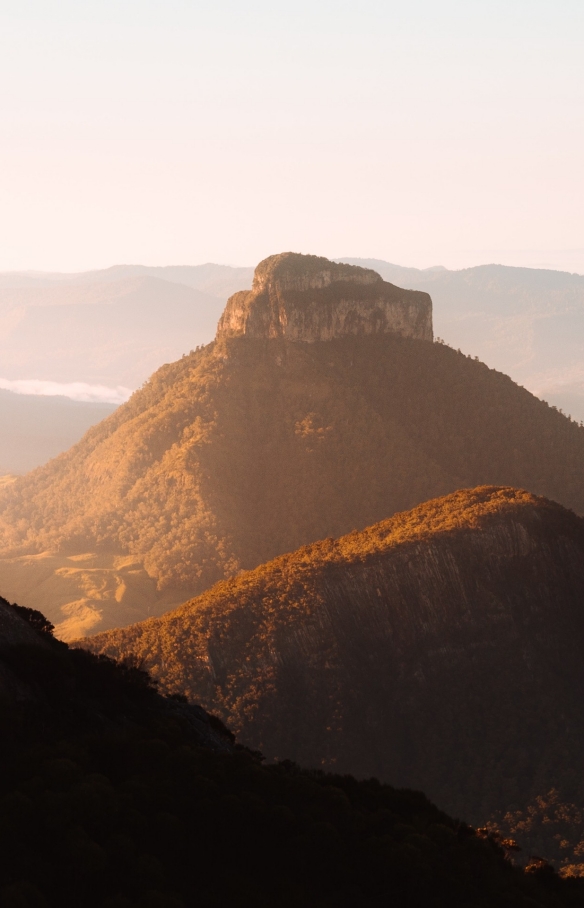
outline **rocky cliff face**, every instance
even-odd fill
[[[312,342],[329,340],[346,335],[363,335],[389,333],[421,340],[433,340],[431,296],[423,292],[404,290],[384,281],[375,271],[359,267],[336,263],[317,256],[284,253],[266,258],[256,268],[252,290],[237,293],[230,298],[218,326],[217,337],[244,335],[256,338],[281,338],[292,341]]]
[[[430,792],[451,810],[476,822],[558,787],[578,803],[584,802],[581,766],[584,759],[584,520],[553,503],[513,489],[481,488],[438,499],[359,533],[309,546],[218,586],[167,616],[89,639],[84,645],[111,655],[133,652],[149,666],[165,690],[183,692],[221,715],[246,744],[262,749],[269,758],[288,758]]]

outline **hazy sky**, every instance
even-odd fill
[[[255,263],[268,254],[286,249],[335,256],[369,256],[422,267],[440,263],[453,268],[495,260],[509,264],[545,264],[584,272],[584,0],[491,0],[382,2],[217,0],[0,0],[0,269],[78,270],[125,262],[150,264]]]

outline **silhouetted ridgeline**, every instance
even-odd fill
[[[484,487],[435,500],[363,531],[311,545],[222,583],[168,615],[84,640],[83,646],[117,657],[130,654],[143,661],[164,690],[183,693],[220,715],[246,745],[262,750],[270,758],[286,758],[424,790],[454,814],[482,823],[496,810],[522,809],[536,796],[560,787],[564,796],[584,806],[584,661],[584,520],[554,503],[514,489]]]
[[[388,333],[343,336],[313,343],[243,336],[226,337],[158,371],[143,389],[67,453],[0,492],[0,551],[6,596],[44,610],[66,639],[163,613],[221,579],[315,540],[361,528],[435,496],[485,483],[523,487],[584,513],[584,430],[503,376],[445,346]],[[328,283],[326,293],[337,293],[345,331],[349,302],[357,325],[363,301],[350,297],[351,280]],[[274,313],[278,325],[290,322],[290,297],[281,297],[276,273]],[[267,278],[260,267],[263,284],[251,301],[265,315]],[[303,310],[310,310],[311,288],[301,292]],[[375,323],[381,332],[393,329],[380,317]],[[410,303],[397,306],[405,319]],[[306,257],[295,256],[296,272]],[[416,294],[412,330],[417,324]]]
[[[578,906],[584,898],[581,881],[560,879],[543,863],[534,861],[525,873],[508,863],[509,845],[454,821],[417,792],[395,790],[376,781],[357,782],[351,777],[305,771],[290,763],[262,768],[260,756],[234,746],[219,722],[197,708],[159,696],[140,670],[69,648],[24,621],[4,600],[0,600],[0,831],[0,905],[4,908],[203,908],[278,906],[290,908],[380,908],[392,904],[414,908],[465,906]],[[28,615],[42,627],[42,616]]]

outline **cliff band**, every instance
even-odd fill
[[[245,335],[256,338],[281,338],[292,341],[312,342],[329,340],[346,335],[363,335],[389,333],[420,340],[433,341],[431,297],[426,293],[402,289],[385,281],[373,270],[333,262],[321,257],[287,252],[267,258],[258,265],[255,271],[252,290],[238,292],[229,299],[218,326],[217,337]]]

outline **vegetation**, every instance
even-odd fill
[[[132,654],[143,661],[164,691],[183,694],[221,716],[243,743],[273,759],[287,759],[420,789],[453,813],[481,826],[497,811],[522,810],[539,795],[557,786],[572,802],[584,805],[581,765],[584,759],[584,667],[581,656],[584,646],[584,520],[556,504],[516,489],[484,487],[450,495],[338,540],[327,539],[224,582],[163,617],[86,639],[82,645],[118,658]]]
[[[260,755],[241,748],[203,746],[188,720],[188,706],[161,698],[140,671],[55,642],[47,647],[45,633],[41,645],[1,651],[2,689],[0,775],[0,827],[4,844],[0,856],[0,907],[8,908],[156,908],[223,908],[228,905],[273,908],[374,908],[394,903],[407,908],[476,908],[581,906],[584,893],[581,880],[560,880],[544,863],[524,872],[510,863],[508,842],[450,819],[418,792],[394,789],[373,780],[358,782],[350,776],[303,770],[289,762],[263,767]],[[9,692],[15,686],[28,694],[28,721],[22,722],[22,701],[15,708]]]
[[[63,557],[62,571],[56,570],[52,588],[67,583],[67,556],[86,552],[130,554],[141,560],[158,585],[161,606],[158,612],[207,588],[220,579],[255,566],[307,542],[360,529],[435,496],[485,483],[523,487],[584,513],[584,430],[501,375],[443,345],[384,335],[309,344],[297,344],[236,337],[215,343],[159,370],[129,402],[92,430],[69,452],[0,491],[0,552],[5,558],[48,550]],[[109,611],[109,627],[134,621],[140,616],[121,602]],[[22,602],[31,580],[24,566],[20,585],[11,582],[11,595]],[[47,616],[57,625],[64,617],[57,605]],[[75,586],[69,598],[76,602],[81,596]]]
[[[7,600],[0,596],[0,606],[8,607],[15,611],[21,619],[25,621],[35,630],[45,634],[52,635],[54,631],[54,626],[40,611],[26,607],[22,607],[16,604],[10,604]]]
[[[561,793],[555,788],[545,794],[538,796],[522,810],[512,810],[498,813],[491,821],[489,825],[491,829],[496,829],[501,835],[520,837],[529,853],[544,854],[556,864],[563,876],[577,876],[584,877],[584,809],[563,799]]]

